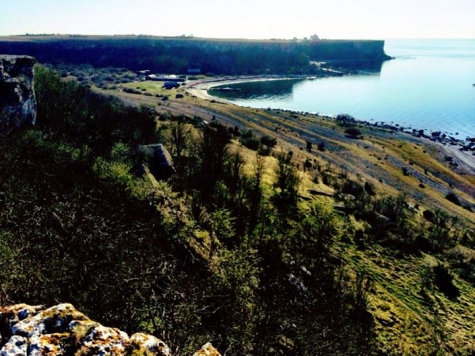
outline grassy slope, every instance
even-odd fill
[[[132,102],[154,106],[158,112],[196,116],[208,121],[214,118],[228,125],[252,130],[259,135],[270,135],[278,139],[276,150],[285,151],[292,150],[302,166],[307,157],[336,176],[343,174],[361,182],[369,181],[375,185],[379,194],[395,195],[403,191],[407,196],[407,200],[421,207],[415,214],[415,221],[422,221],[422,210],[438,208],[458,217],[473,231],[474,225],[474,214],[445,200],[446,192],[453,191],[464,200],[473,205],[475,201],[471,195],[474,184],[474,175],[461,169],[455,170],[445,162],[438,146],[427,141],[403,134],[392,134],[387,131],[374,128],[360,127],[364,135],[364,140],[348,139],[344,134],[344,128],[340,127],[332,120],[314,115],[273,110],[260,110],[245,108],[193,98],[181,89],[165,91],[156,83],[132,83],[127,86],[145,88],[152,96],[128,94],[121,91],[106,91]],[[355,245],[341,242],[338,247],[346,261],[357,270],[363,270],[370,275],[374,283],[369,308],[374,317],[382,350],[389,354],[431,354],[457,350],[463,353],[474,348],[475,317],[471,311],[475,309],[475,287],[456,276],[455,283],[462,295],[454,302],[437,291],[428,291],[425,296],[421,292],[421,279],[425,269],[444,262],[444,256],[398,256],[375,243],[363,251],[356,249]],[[301,196],[313,199],[323,199],[328,202],[330,198],[314,197],[307,193],[310,188],[332,194],[333,188],[312,182],[313,172],[302,173],[303,181],[300,191]],[[307,140],[315,144],[324,141],[326,150],[322,153],[314,148],[311,152],[305,151],[305,144]],[[249,162],[255,159],[255,154],[244,148],[240,148]],[[475,251],[464,247],[464,256],[475,256]],[[276,163],[274,158],[268,157],[266,165],[271,166]],[[185,93],[184,99],[174,99],[177,92]],[[445,351],[435,349],[437,343],[445,345]],[[169,95],[169,100],[164,101],[156,95]],[[407,167],[410,176],[403,175],[402,167]],[[248,164],[247,169],[252,169],[252,162]],[[267,177],[267,181],[272,181],[272,177]]]

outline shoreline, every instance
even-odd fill
[[[314,76],[299,76],[277,75],[259,75],[255,76],[233,76],[219,77],[200,80],[192,81],[184,86],[186,92],[201,99],[219,101],[229,103],[233,103],[227,100],[213,96],[207,93],[208,90],[214,87],[224,85],[228,85],[252,82],[274,81],[281,80],[294,80],[314,78]]]
[[[373,123],[363,120],[353,119],[355,123],[369,127],[381,128],[409,135],[414,138],[418,138],[423,141],[427,140],[431,143],[436,144],[445,154],[448,160],[455,158],[475,174],[475,144],[470,148],[465,150],[467,140],[457,139],[453,137],[444,135],[438,135],[434,136],[432,132],[430,136],[425,134],[425,130],[419,130],[407,127],[391,125],[382,121]],[[316,78],[312,76],[262,75],[256,76],[231,76],[212,78],[193,81],[185,85],[185,91],[191,95],[201,99],[235,105],[233,102],[208,94],[208,90],[217,86],[251,82],[302,79]],[[317,115],[336,120],[337,115],[323,115],[317,114]],[[300,111],[285,110],[297,113]]]

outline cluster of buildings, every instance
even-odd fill
[[[177,75],[173,74],[167,75],[160,75],[154,74],[149,70],[142,70],[137,73],[145,80],[158,81],[164,82],[164,88],[168,89],[177,88],[183,83],[187,81],[187,75]],[[196,75],[201,73],[201,69],[197,68],[189,68],[188,71],[188,75]]]

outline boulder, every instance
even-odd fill
[[[202,346],[202,348],[195,353],[194,354],[193,356],[221,356],[221,355],[216,348],[213,347],[211,343],[206,343],[206,344]]]
[[[46,309],[42,306],[31,306],[24,304],[19,304],[7,307],[0,307],[0,329],[2,339],[0,343],[0,356],[19,356],[23,355],[36,356],[49,356],[72,355],[79,356],[102,355],[136,355],[159,356],[171,356],[171,352],[168,346],[161,340],[151,335],[138,333],[130,337],[124,332],[116,328],[104,326],[90,319],[70,304],[64,303]]]
[[[0,55],[0,134],[5,134],[20,126],[27,124],[34,125],[36,121],[37,111],[36,100],[34,90],[34,66],[36,61],[33,57],[25,56]]]
[[[0,356],[27,356],[28,352],[28,339],[21,336],[12,336],[0,351]]]

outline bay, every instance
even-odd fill
[[[417,129],[424,129],[428,132],[441,131],[457,138],[475,137],[475,68],[475,40],[388,40],[385,44],[385,52],[396,59],[384,62],[380,72],[376,72],[311,80],[287,80],[252,82],[227,85],[240,91],[219,92],[210,91],[210,95],[215,95],[242,106],[257,108],[271,108],[316,113],[333,116],[340,114],[349,114],[357,119],[372,122],[382,122]]]

